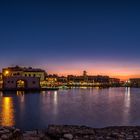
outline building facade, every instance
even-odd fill
[[[3,88],[6,89],[40,89],[40,79],[36,77],[16,77],[12,76],[14,77],[4,77],[3,82],[4,80],[3,84]]]
[[[35,89],[35,88],[37,89],[41,87],[41,82],[45,80],[46,72],[44,70],[40,69],[33,68],[29,67],[30,68],[15,66],[17,67],[11,67],[5,68],[2,70],[3,86],[4,89],[22,89],[20,88],[25,89]]]
[[[69,83],[72,83],[76,84],[74,83],[81,84],[83,83],[88,84],[99,84],[97,83],[102,84],[108,84],[109,82],[109,77],[107,76],[99,76],[101,75],[95,76],[87,76],[89,75],[85,76],[78,76],[68,75],[68,77],[67,78]]]
[[[4,77],[8,77],[6,76],[12,77],[10,76],[21,77],[36,77],[40,78],[40,82],[41,81],[45,80],[46,73],[45,70],[35,68],[29,67],[27,67],[29,68],[16,66],[14,67],[3,68],[2,72],[3,76]]]
[[[131,78],[133,79],[129,79],[128,83],[127,81],[128,86],[136,87],[140,87],[140,78]]]

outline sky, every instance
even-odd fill
[[[137,0],[86,0],[22,0],[1,0],[0,3],[0,68],[4,67],[17,65],[26,66],[40,67],[44,69],[49,73],[57,73],[61,75],[65,75],[69,74],[80,75],[84,69],[90,74],[94,75],[101,74],[124,79],[135,77],[140,77],[140,6],[140,2]]]

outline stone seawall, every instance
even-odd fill
[[[63,125],[49,125],[47,129],[43,130],[24,131],[24,132],[20,130],[13,127],[0,127],[0,140],[140,140],[140,126],[118,126],[102,128],[92,128],[84,126]]]

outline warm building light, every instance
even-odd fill
[[[9,72],[7,69],[5,72],[5,76],[6,76],[10,73]]]

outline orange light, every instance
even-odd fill
[[[4,73],[5,76],[8,76],[9,75],[9,71],[7,69]]]
[[[15,123],[14,118],[14,113],[13,102],[12,98],[8,97],[4,97],[2,103],[2,109],[0,115],[2,116],[2,120],[0,121],[0,125],[5,126],[14,126]]]

